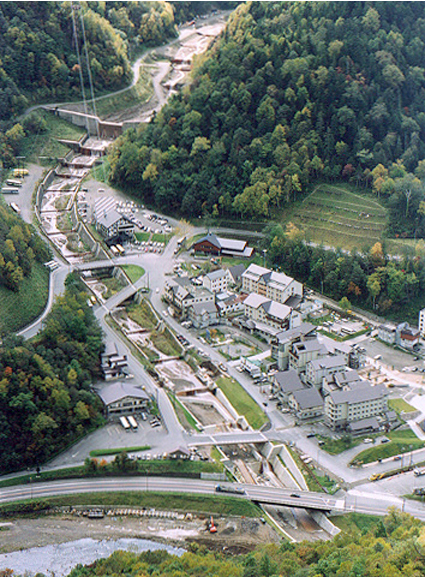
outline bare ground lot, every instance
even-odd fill
[[[115,539],[124,537],[143,538],[183,546],[190,542],[198,542],[218,550],[225,548],[234,552],[252,550],[257,544],[281,541],[279,535],[268,525],[262,524],[258,519],[231,517],[214,519],[218,532],[212,536],[206,528],[207,519],[195,515],[192,520],[176,520],[151,518],[109,517],[95,520],[82,517],[76,517],[69,515],[56,515],[32,519],[18,518],[0,525],[1,538],[0,553],[6,553],[23,549],[67,542],[87,537],[95,539]]]

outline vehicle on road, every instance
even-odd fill
[[[419,468],[415,468],[414,471],[414,475],[417,476],[421,476],[425,475],[425,467],[421,467]]]
[[[300,495],[295,493],[292,493],[291,492],[290,497],[295,498],[301,498],[301,496]]]
[[[216,492],[220,492],[236,494],[245,494],[245,490],[244,488],[230,485],[223,485],[220,484],[216,485],[215,490]]]

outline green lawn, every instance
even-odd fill
[[[268,422],[267,417],[263,411],[250,395],[245,390],[237,381],[230,377],[221,377],[217,379],[216,383],[223,392],[229,401],[240,415],[244,415],[250,425],[255,429],[259,429]]]
[[[395,411],[399,414],[403,412],[407,413],[416,411],[415,407],[414,407],[401,398],[396,398],[398,399],[390,399],[388,400],[388,404],[389,408]]]
[[[66,145],[59,143],[57,139],[74,140],[79,140],[86,131],[82,128],[72,124],[48,111],[40,110],[36,110],[32,114],[43,117],[47,125],[47,130],[43,133],[27,136],[24,140],[22,154],[26,159],[26,161],[40,162],[46,165],[50,164],[52,160],[62,157],[70,151]]]
[[[379,443],[378,445],[370,447],[356,456],[350,464],[359,465],[377,461],[379,459],[385,459],[400,454],[407,453],[414,450],[425,447],[425,443],[416,437],[415,433],[410,429],[403,429],[390,432],[386,435],[391,441],[391,442],[384,444]]]
[[[0,333],[4,333],[15,332],[29,324],[41,314],[46,304],[48,296],[49,278],[49,273],[46,267],[39,263],[35,263],[30,276],[25,278],[20,291],[16,292],[9,290],[3,286],[0,286],[0,309],[2,313],[0,319]]]
[[[105,299],[108,299],[118,292],[125,286],[123,280],[119,279],[115,277],[108,277],[110,278],[105,278],[100,281],[101,283],[105,285],[107,289],[106,293],[103,295]]]
[[[172,235],[170,234],[166,234],[152,233],[152,238],[150,239],[154,242],[161,242],[166,244],[164,245],[167,245]]]
[[[136,85],[121,93],[116,95],[101,97],[96,99],[96,113],[100,118],[107,116],[112,113],[116,114],[118,111],[127,110],[133,106],[138,106],[143,102],[147,101],[153,94],[153,87],[150,75],[145,65],[142,65],[140,77]],[[91,107],[91,102],[88,102],[89,107]]]
[[[319,441],[323,441],[322,449],[330,454],[335,455],[339,454],[353,447],[358,446],[362,442],[362,438],[354,438],[348,435],[344,436],[340,439],[334,439],[329,437],[325,437],[320,435],[316,435]]]
[[[145,274],[145,270],[141,267],[137,265],[133,265],[129,264],[130,265],[122,265],[121,269],[122,268],[130,279],[131,282],[134,283],[138,280]]]
[[[139,446],[119,448],[102,449],[94,450],[89,453],[90,457],[99,457],[115,455],[124,452],[130,453],[133,452],[146,451],[152,448],[148,444],[143,446]]]
[[[172,403],[178,419],[182,426],[188,431],[192,430],[199,431],[199,428],[195,420],[191,414],[175,395],[170,391],[166,391]]]
[[[136,232],[134,235],[136,239],[140,242],[144,242],[149,241],[151,234],[152,233],[146,232]]]

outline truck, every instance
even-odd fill
[[[245,494],[245,489],[241,487],[229,485],[223,485],[219,484],[215,486],[215,491],[217,492],[221,492],[235,494]]]
[[[425,475],[425,467],[419,467],[414,469],[414,475],[417,476],[421,476]]]

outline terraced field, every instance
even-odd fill
[[[356,248],[360,249],[371,246],[376,242],[381,240],[387,223],[387,210],[372,198],[351,192],[342,187],[323,184],[316,187],[314,191],[299,205],[295,209],[289,218],[305,235],[307,241],[338,247],[349,250]]]

